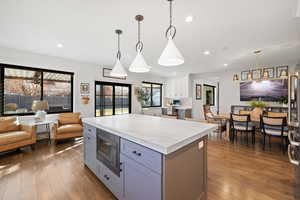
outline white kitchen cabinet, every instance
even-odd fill
[[[189,76],[183,76],[185,77],[171,78],[166,81],[166,97],[169,98],[186,98],[191,97],[191,87],[190,80]]]

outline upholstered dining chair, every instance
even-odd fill
[[[270,117],[286,117],[287,118],[288,117],[288,113],[284,112],[267,112],[267,116]]]
[[[210,105],[203,105],[203,110],[205,121],[208,123],[218,124],[218,130],[217,128],[216,132],[220,133],[220,137],[222,137],[222,134],[225,130],[226,132],[226,120],[224,118],[220,118],[214,115],[211,110],[210,107]]]
[[[285,117],[275,117],[265,116],[261,116],[261,126],[264,139],[263,140],[263,149],[265,149],[265,141],[266,136],[269,136],[269,144],[271,144],[271,137],[280,137],[281,139],[281,147],[284,154],[284,139],[286,143],[287,146],[288,140],[288,135],[287,118]]]
[[[256,143],[255,142],[255,125],[252,121],[251,123],[250,114],[235,114],[231,113],[230,120],[231,129],[232,137],[232,141],[234,142],[235,137],[237,142],[237,136],[238,132],[243,133],[245,133],[247,137],[247,145],[248,143],[248,133],[251,133],[252,135],[252,144]]]

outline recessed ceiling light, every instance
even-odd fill
[[[57,46],[58,48],[62,48],[64,46],[60,43],[58,43]]]
[[[210,51],[204,51],[203,54],[206,55],[210,55],[211,54]]]
[[[223,65],[226,67],[229,65],[226,63]]]
[[[193,16],[187,16],[185,19],[186,22],[189,23],[193,21]]]

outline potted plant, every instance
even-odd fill
[[[140,102],[142,108],[142,105],[145,105],[147,101],[148,102],[150,99],[150,94],[145,90],[142,89],[144,88],[136,87],[135,90],[135,94],[137,98],[138,102]]]
[[[288,103],[288,97],[287,96],[283,96],[279,98],[278,103],[282,105],[284,107],[286,107]]]
[[[260,119],[260,115],[264,114],[263,113],[263,109],[268,105],[265,102],[261,101],[252,101],[251,100],[250,105],[253,109],[251,113],[251,119],[255,121],[259,121]]]

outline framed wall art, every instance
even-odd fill
[[[265,68],[263,69],[263,73],[266,72],[268,72],[269,78],[272,78],[270,79],[275,78],[274,68],[272,67],[269,68]]]
[[[247,81],[248,79],[248,73],[251,71],[242,71],[241,74],[241,81]]]
[[[202,98],[202,85],[200,84],[196,84],[196,100],[201,100]]]
[[[107,68],[103,68],[103,77],[107,78],[111,78],[116,79],[126,80],[126,77],[119,77],[111,76],[110,74],[112,70],[113,69]]]
[[[81,83],[80,86],[80,94],[83,95],[89,95],[90,93],[90,84],[88,83]]]
[[[286,77],[288,76],[288,66],[279,66],[277,67],[276,68],[276,76],[277,78]]]
[[[260,69],[255,69],[250,72],[252,72],[252,76],[253,80],[260,80],[262,77],[262,70]]]

